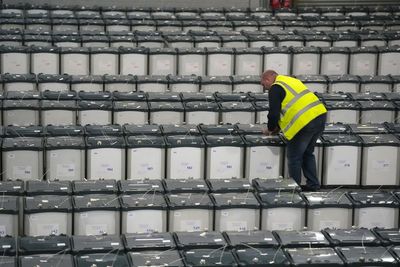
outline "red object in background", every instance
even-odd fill
[[[292,5],[292,0],[270,0],[270,5],[272,10],[278,9],[281,8],[290,8]]]

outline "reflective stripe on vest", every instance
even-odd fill
[[[284,109],[283,107],[281,111],[282,116],[291,108],[296,101],[305,95],[312,92],[307,89],[304,89],[302,92],[298,93],[291,87],[287,84],[281,81],[277,81],[276,83],[280,84],[291,92],[294,96],[292,100],[288,102]]]

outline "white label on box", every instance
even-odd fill
[[[227,224],[227,228],[231,231],[243,231],[248,230],[247,222],[245,221],[228,221]]]
[[[187,63],[187,61],[184,65],[184,68],[188,73],[193,72],[193,74],[197,74],[200,68],[200,64],[198,63]]]
[[[81,213],[80,216],[82,218],[87,218],[88,216],[89,215],[85,212],[83,213]]]
[[[243,61],[239,64],[242,64],[242,67],[244,71],[246,71],[251,72],[256,70],[257,64],[256,64],[252,61]]]
[[[229,216],[229,212],[227,211],[223,211],[222,210],[221,215],[225,217]]]
[[[337,71],[341,70],[342,66],[343,65],[339,63],[341,62],[338,62],[328,61],[327,68],[328,71]]]
[[[59,225],[57,224],[38,224],[37,227],[37,231],[39,234],[40,235],[59,235],[60,233]]]
[[[391,162],[388,160],[373,160],[372,163],[372,168],[376,170],[385,171],[389,171],[391,166]]]
[[[175,211],[174,213],[174,217],[180,217],[181,216],[181,212]]]
[[[158,231],[151,226],[151,225],[144,223],[140,223],[139,222],[138,227],[141,231],[140,232],[148,233],[152,233]]]
[[[315,210],[313,213],[314,215],[319,216],[321,214],[319,210]]]
[[[188,170],[192,170],[193,168],[193,166],[188,162],[181,162],[181,165],[184,169]]]
[[[366,71],[370,70],[371,66],[371,62],[368,60],[363,60],[365,61],[359,60],[361,61],[357,61],[357,69]]]
[[[259,162],[257,167],[256,172],[259,173],[265,174],[266,171],[271,171],[273,169],[273,165],[270,163],[266,161],[263,161]]]
[[[57,164],[56,171],[56,176],[59,177],[74,177],[75,175],[75,164],[71,163],[66,163],[64,164]]]
[[[11,153],[9,155],[8,153],[8,158],[15,158],[15,154]]]
[[[58,153],[54,152],[51,152],[50,155],[53,159],[54,158],[58,156]]]
[[[272,223],[272,230],[285,230],[292,231],[293,229],[293,223],[289,222],[276,222]]]
[[[181,223],[181,229],[183,229],[185,231],[197,231],[201,230],[201,221],[199,220],[182,220]]]
[[[321,220],[320,223],[320,229],[331,228],[339,228],[341,227],[340,222],[341,221],[331,220]]]
[[[91,225],[86,225],[86,235],[100,235],[104,234],[108,232],[107,225],[108,224],[89,224]]]
[[[299,66],[300,70],[305,71],[303,70],[310,71],[311,71],[313,66],[313,65],[312,61],[306,61],[302,60],[299,64]]]
[[[134,217],[135,215],[135,211],[129,211],[127,214],[128,217]]]
[[[334,169],[337,170],[341,170],[346,169],[351,167],[351,163],[348,160],[342,159],[338,160],[337,159]]]
[[[4,225],[0,225],[0,236],[3,237],[7,235],[6,226]]]
[[[113,166],[107,163],[104,163],[100,165],[102,170],[102,171],[107,172],[113,172],[114,170]]]
[[[170,70],[171,66],[171,61],[167,59],[163,60],[158,59],[156,62],[156,71],[166,71]]]
[[[13,177],[11,178],[26,179],[32,179],[32,166],[13,166],[13,173],[12,171]]]

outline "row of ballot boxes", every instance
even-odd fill
[[[267,126],[259,125],[238,124],[234,125],[167,125],[156,125],[109,125],[103,126],[89,125],[84,128],[78,126],[58,127],[54,126],[42,127],[6,127],[2,144],[2,180],[15,179],[29,180],[42,178],[64,180],[98,179],[100,178],[122,180],[143,179],[196,179],[211,178],[215,179],[238,178],[252,179],[257,178],[274,178],[282,175],[287,177],[288,173],[284,158],[285,152],[285,140],[279,136],[264,136],[261,131]],[[328,124],[324,133],[318,141],[315,150],[318,174],[324,186],[373,186],[377,185],[394,186],[399,185],[399,149],[400,145],[398,124]]]
[[[72,236],[60,235],[31,237],[27,236],[18,238],[4,237],[0,238],[3,254],[0,258],[3,266],[10,267],[20,266],[25,267],[37,263],[41,266],[60,266],[64,267],[85,266],[91,266],[99,264],[137,267],[142,266],[174,266],[178,267],[191,266],[262,266],[268,265],[280,267],[287,266],[319,266],[323,265],[336,266],[398,266],[400,250],[398,243],[399,229],[386,230],[378,228],[371,230],[363,228],[353,229],[327,229],[321,232],[307,231],[259,231],[255,230],[238,232],[233,231],[219,232],[171,232],[140,234],[83,236],[76,235]],[[365,265],[366,263],[375,265]]]
[[[204,75],[213,76],[246,75],[260,75],[264,69],[273,69],[282,75],[341,75],[345,74],[356,75],[400,75],[400,69],[397,63],[400,57],[400,36],[398,43],[390,45],[376,43],[365,46],[353,46],[349,44],[343,47],[324,47],[318,44],[305,47],[295,43],[288,43],[278,47],[248,47],[247,38],[239,35],[246,40],[231,41],[231,47],[192,47],[164,48],[164,41],[162,37],[158,37],[159,47],[80,47],[6,46],[0,46],[0,55],[1,73],[22,74],[33,73],[83,75],[115,75],[119,74],[124,75],[132,74],[137,75]],[[288,35],[278,35],[287,38]]]
[[[42,17],[61,18],[65,17],[70,18],[95,18],[99,17],[106,18],[116,18],[133,16],[150,15],[154,17],[173,16],[180,18],[190,17],[198,15],[204,17],[213,17],[217,18],[225,16],[229,19],[230,18],[251,16],[258,17],[270,17],[274,16],[283,18],[300,16],[306,18],[320,15],[324,17],[333,17],[348,16],[349,18],[361,20],[366,17],[400,15],[400,11],[397,5],[361,6],[326,6],[318,7],[310,6],[304,7],[280,8],[275,10],[271,10],[266,7],[253,7],[249,8],[243,7],[213,7],[215,6],[201,8],[189,7],[133,7],[111,6],[70,5],[31,4],[16,3],[2,5],[0,14],[4,17],[20,17],[33,18]]]
[[[131,74],[123,75],[79,75],[57,74],[0,74],[0,88],[6,92],[11,92],[9,98],[18,98],[18,95],[13,95],[12,91],[37,91],[43,92],[42,98],[47,99],[52,92],[64,93],[68,91],[82,92],[115,92],[113,96],[114,100],[123,100],[142,101],[137,95],[143,93],[163,93],[167,96],[171,93],[182,93],[182,101],[188,101],[190,94],[198,93],[211,94],[217,92],[225,94],[248,92],[255,95],[263,93],[259,73],[252,75],[214,76],[180,75],[135,75]],[[335,93],[339,92],[350,93],[366,93],[370,92],[391,94],[400,91],[400,75],[364,75],[360,76],[354,75],[309,75],[296,75],[311,91],[321,93]],[[7,93],[2,92],[2,98],[7,97]],[[66,96],[61,95],[61,101]],[[32,92],[25,92],[29,96]],[[149,99],[154,98],[153,94]],[[48,89],[49,93],[45,93]]]
[[[113,124],[160,124],[167,122],[174,124],[211,124],[228,123],[252,124],[268,123],[269,103],[268,93],[246,93],[212,92],[204,93],[194,92],[190,93],[168,92],[159,93],[155,92],[116,92],[112,93],[108,91],[96,92],[56,91],[11,91],[6,93],[2,101],[0,93],[1,117],[0,121],[4,126],[13,125],[19,126],[40,125],[78,125],[94,124],[98,125]],[[316,93],[328,110],[327,123],[366,123],[399,122],[400,98],[400,92],[392,92],[380,93],[376,92],[352,93],[336,92],[338,93]]]
[[[1,188],[10,188],[1,200],[0,224],[3,236],[8,235],[16,236],[23,233],[31,236],[58,234],[94,235],[128,233],[145,233],[169,231],[245,231],[257,229],[268,230],[301,230],[305,227],[317,231],[327,228],[349,228],[353,226],[369,228],[378,227],[388,228],[399,227],[399,192],[379,189],[351,190],[325,190],[317,192],[300,192],[299,186],[292,179],[256,179],[251,183],[241,180],[181,180],[161,180],[120,181],[117,186],[115,180],[81,181],[75,183],[55,181],[29,181],[26,185],[26,196],[23,196],[23,186],[19,181],[1,182]]]

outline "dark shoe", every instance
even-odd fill
[[[320,190],[320,188],[318,187],[313,187],[306,185],[301,185],[302,192],[315,192]]]

